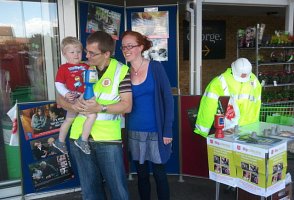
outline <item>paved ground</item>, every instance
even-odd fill
[[[215,200],[215,182],[211,181],[211,180],[192,177],[183,177],[184,182],[179,182],[179,176],[169,175],[168,177],[170,186],[171,200]],[[42,198],[42,200],[78,200],[82,199],[81,191],[72,193],[50,197]],[[139,200],[137,189],[137,184],[136,175],[133,175],[134,180],[128,181],[129,189],[131,200]],[[232,200],[236,199],[235,196],[235,192],[226,190],[227,186],[221,185],[220,194],[220,200]],[[150,177],[152,182],[152,199],[156,200],[157,198],[156,196],[155,185],[153,177]]]
[[[171,200],[215,200],[215,182],[208,179],[204,179],[200,178],[183,176],[184,182],[179,182],[179,175],[170,175],[168,176],[170,187]],[[82,198],[81,191],[75,192],[66,194],[49,197],[41,198],[43,200],[81,200]],[[220,200],[235,200],[237,195],[235,191],[229,190],[227,186],[221,184],[220,193]],[[138,192],[137,187],[137,180],[136,175],[133,175],[133,180],[129,180],[128,183],[130,196],[130,200],[139,200]],[[254,196],[247,197],[248,193],[242,193],[242,196],[239,195],[239,199],[245,200],[260,200],[260,197]],[[288,170],[293,176],[294,172],[294,159],[288,159]],[[150,179],[152,184],[152,200],[156,200],[157,198],[155,189],[155,185],[153,177],[151,175]],[[294,186],[291,191],[294,193]]]
[[[168,176],[169,180],[170,188],[171,200],[215,200],[215,182],[208,179],[197,178],[193,177],[184,177],[184,182],[179,182],[179,176],[172,176]],[[45,197],[39,199],[46,200],[82,200],[82,191],[75,192],[43,198]],[[220,189],[220,193],[219,200],[237,200],[237,192],[230,189],[225,185],[221,184]],[[134,180],[128,181],[130,197],[130,200],[139,200],[137,188],[137,183],[136,176],[133,176]],[[257,196],[252,196],[251,194],[244,192],[240,192],[238,199],[241,200],[260,200],[261,198]],[[151,178],[152,184],[152,195],[151,199],[156,200],[157,198],[155,188],[155,184],[153,178]],[[294,187],[292,187],[292,195],[294,192]],[[270,200],[271,198],[270,196],[265,200]]]

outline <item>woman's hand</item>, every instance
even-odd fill
[[[163,141],[165,145],[166,145],[172,142],[173,139],[171,138],[163,137]]]

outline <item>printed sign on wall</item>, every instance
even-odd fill
[[[121,18],[121,14],[101,7],[93,4],[89,4],[88,15],[87,19],[86,32],[88,33],[92,33],[96,31],[104,31],[111,35],[112,35],[113,39],[118,40],[119,38],[120,26]]]
[[[211,20],[203,20],[202,27],[202,58],[205,59],[225,59],[226,55],[226,25],[225,21]],[[190,31],[189,22],[185,20],[184,21],[183,25],[184,27],[183,36],[184,56],[184,60],[189,60],[189,42],[190,38],[189,29]]]

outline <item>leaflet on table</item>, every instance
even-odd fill
[[[250,143],[254,145],[258,145],[260,147],[264,146],[262,147],[269,148],[267,147],[272,146],[282,141],[282,139],[275,138],[262,136],[258,136],[253,134],[245,134],[247,135],[243,135],[236,137],[235,141],[242,143]]]
[[[254,123],[240,127],[240,132],[243,133],[252,133],[253,131],[257,133],[259,135],[265,135],[270,137],[273,136],[279,136],[289,138],[293,138],[294,136],[294,128],[293,126],[279,125],[273,123],[263,122],[257,122],[255,123]]]
[[[233,143],[213,138],[208,138],[207,141],[208,154],[209,174],[210,179],[222,183],[235,187],[236,187],[236,183],[235,179],[236,175],[236,169],[234,164],[233,147]]]

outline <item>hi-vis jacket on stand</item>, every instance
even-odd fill
[[[235,80],[232,74],[232,69],[228,68],[224,73],[219,76],[214,78],[209,84],[206,89],[203,95],[201,100],[196,122],[194,132],[206,138],[208,135],[214,120],[214,116],[217,112],[218,104],[218,100],[220,96],[230,96],[230,98],[235,100],[235,104],[239,110],[240,116],[238,120],[238,125],[241,126],[248,124],[253,123],[259,120],[259,115],[261,103],[261,85],[256,77],[252,72],[250,75],[250,80],[246,82],[239,82]]]
[[[100,104],[104,105],[108,105],[116,103],[120,101],[120,97],[118,92],[119,85],[126,75],[128,71],[129,67],[120,63],[116,59],[111,59],[110,63],[106,71],[100,79],[94,86],[94,92],[96,97],[96,101]],[[91,131],[91,135],[95,141],[106,141],[121,140],[121,115],[119,114],[101,113],[97,113],[97,117]],[[83,115],[79,114],[74,121],[71,130],[70,138],[74,139],[78,139],[82,132],[84,122],[87,118]]]

